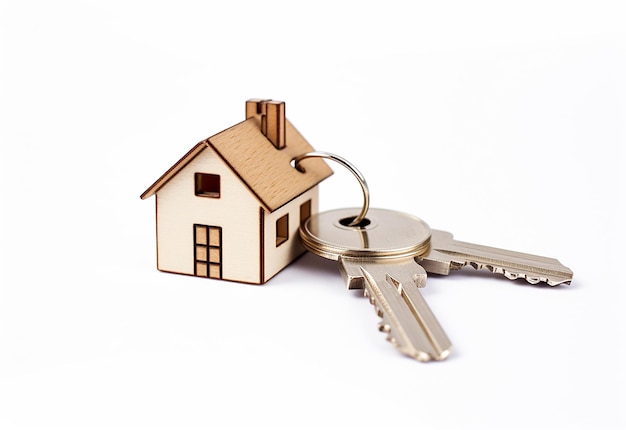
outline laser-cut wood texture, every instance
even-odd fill
[[[156,193],[157,255],[157,267],[163,271],[252,283],[264,283],[305,251],[299,243],[297,231],[303,214],[309,215],[318,212],[318,184],[333,173],[322,159],[308,159],[302,162],[305,173],[300,172],[291,166],[291,160],[295,157],[314,150],[286,118],[284,103],[262,100],[251,100],[246,103],[246,120],[198,143],[145,191],[140,198],[145,199]],[[287,215],[290,219],[285,241],[276,241],[277,233],[284,237],[285,231],[276,232],[277,220]],[[213,175],[211,181],[198,184],[198,178],[208,178],[202,175]],[[302,211],[301,205],[311,209]],[[219,186],[216,182],[215,176],[219,176]],[[219,229],[219,236],[212,234]]]

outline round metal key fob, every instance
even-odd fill
[[[419,218],[398,211],[370,208],[365,219],[356,226],[349,226],[357,209],[351,208],[334,210],[314,215],[307,220],[300,229],[300,237],[305,248],[312,252],[325,258],[337,261],[342,257],[347,258],[358,258],[389,259],[418,256],[427,252],[429,247],[431,234],[429,226]]]

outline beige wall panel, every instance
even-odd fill
[[[298,230],[300,223],[300,205],[310,199],[311,201],[311,214],[318,213],[318,187],[315,187],[270,214],[265,213],[265,242],[264,246],[265,260],[265,282],[275,275],[294,259],[303,254],[305,250],[301,245],[298,236]],[[276,221],[287,213],[289,214],[289,237],[286,242],[277,247],[276,244]]]
[[[194,274],[194,265],[193,224],[213,225],[222,227],[222,278],[230,280],[258,283],[260,279],[259,203],[241,181],[215,153],[211,148],[207,148],[198,155],[162,188],[157,193],[157,229],[158,269],[166,271],[187,274]],[[201,197],[195,195],[194,176],[195,172],[219,174],[221,178],[221,191],[220,198]]]

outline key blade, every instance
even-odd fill
[[[509,279],[523,279],[532,284],[543,282],[551,286],[563,284],[570,284],[574,273],[556,259],[496,248],[454,240],[451,233],[438,230],[431,230],[431,247],[428,254],[418,257],[417,261],[427,272],[444,275],[449,274],[450,270],[456,270],[468,265],[478,269],[486,268],[494,273],[502,274]]]
[[[378,328],[387,334],[387,339],[403,353],[420,361],[443,360],[449,356],[451,343],[419,291],[418,286],[425,286],[426,272],[411,258],[399,261],[379,263],[341,259],[342,273],[352,275],[346,279],[353,289],[357,279],[361,280],[360,284],[364,289],[364,294],[374,306],[381,320]]]

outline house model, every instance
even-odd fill
[[[304,173],[291,166],[293,158],[314,150],[285,117],[285,102],[254,100],[246,101],[246,120],[198,143],[141,195],[142,200],[156,194],[157,268],[162,271],[219,279],[258,284],[266,282],[296,258],[305,252],[298,239],[298,229],[301,223],[318,211],[318,184],[333,173],[320,158],[308,158],[301,163]]]

